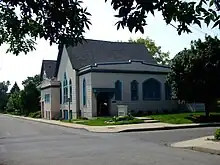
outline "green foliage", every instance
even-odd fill
[[[187,32],[187,33],[191,32],[190,26],[196,24],[201,28],[201,22],[205,22],[209,27],[210,22],[214,22],[213,27],[217,27],[220,28],[220,17],[219,13],[214,9],[214,3],[219,10],[219,2],[216,0],[215,1],[211,0],[201,0],[198,2],[179,0],[165,0],[161,1],[155,0],[150,0],[146,1],[142,0],[111,0],[111,3],[114,10],[118,11],[116,17],[120,19],[116,24],[118,29],[121,27],[124,28],[126,25],[131,32],[135,29],[135,32],[139,31],[145,33],[143,28],[147,23],[146,19],[150,12],[153,16],[155,11],[161,12],[164,19],[167,24],[171,24],[173,26],[174,21],[177,25],[176,29],[177,29],[179,36],[183,32]],[[109,2],[110,0],[104,0]]]
[[[33,112],[29,113],[28,117],[35,118],[41,118],[41,111],[36,111],[38,112]]]
[[[27,86],[31,81],[37,88],[38,84],[39,86],[41,82],[40,79],[40,75],[36,74],[38,75],[36,75],[33,77],[27,77],[23,82],[22,80],[22,84],[24,87]]]
[[[85,29],[89,29],[90,22],[89,18],[91,14],[87,12],[87,8],[82,7],[82,1],[76,0],[66,1],[68,0],[25,0],[21,1],[17,0],[2,0],[0,3],[0,45],[4,44],[4,43],[9,45],[7,52],[11,52],[16,55],[22,52],[27,53],[35,49],[36,41],[37,38],[42,38],[49,41],[50,44],[57,43],[55,44],[75,45],[82,42],[84,38]],[[220,28],[220,16],[216,9],[220,10],[219,4],[218,0],[201,0],[198,2],[179,0],[165,0],[161,1],[155,0],[150,0],[146,1],[142,0],[111,0],[111,6],[119,13],[115,16],[120,20],[116,23],[117,29],[127,27],[131,31],[135,30],[144,33],[144,27],[147,23],[146,19],[149,13],[154,14],[155,11],[159,11],[162,15],[166,23],[175,26],[171,23],[176,23],[176,28],[179,35],[184,32],[191,33],[190,26],[195,24],[201,27],[201,22],[205,22],[208,26],[213,22],[213,27]],[[110,1],[110,0],[105,0],[105,2]]]
[[[16,92],[19,92],[20,90],[20,89],[17,84],[16,81],[10,91],[10,94],[12,94]]]
[[[220,129],[217,129],[214,134],[215,141],[216,140],[220,140]]]
[[[7,103],[6,109],[8,113],[18,114],[27,116],[30,115],[32,116],[33,115],[37,117],[39,117],[39,112],[38,112],[40,108],[40,92],[37,88],[40,82],[39,75],[37,75],[33,77],[29,77],[25,80],[22,83],[24,87],[24,90],[13,92],[11,93]],[[36,114],[34,113],[37,112]]]
[[[162,52],[161,47],[156,45],[155,41],[154,41],[148,37],[147,38],[143,39],[145,38],[138,38],[137,40],[129,39],[129,42],[141,44],[144,44],[150,53],[156,60],[159,64],[165,65],[169,65],[170,61],[170,56],[169,58],[170,53],[168,52]]]
[[[26,54],[30,51],[34,50],[36,44],[35,42],[37,38],[44,38],[45,40],[49,40],[50,44],[55,43],[59,44],[62,43],[68,45],[76,44],[84,39],[83,34],[85,32],[85,28],[89,28],[90,21],[87,17],[90,15],[87,11],[87,9],[82,7],[80,0],[73,0],[69,1],[65,0],[42,0],[38,1],[34,0],[25,0],[21,1],[17,0],[2,0],[0,3],[0,46],[4,43],[11,45],[7,51],[17,55],[22,52]]]
[[[15,92],[15,93],[10,94],[10,96],[7,103],[6,107],[6,111],[9,113],[14,112],[17,114],[20,114],[21,112],[22,107],[21,104],[21,96],[19,92]]]
[[[168,80],[172,85],[173,93],[173,97],[180,100],[184,100],[190,102],[201,102],[205,103],[206,109],[206,115],[215,108],[216,101],[220,96],[219,89],[220,91],[220,58],[219,54],[220,50],[220,40],[216,37],[212,38],[211,36],[206,36],[204,41],[199,40],[197,41],[192,41],[190,49],[186,49],[177,54],[175,58],[172,60],[171,71],[168,76]]]
[[[8,80],[7,82],[3,81],[4,82],[0,82],[0,112],[4,112],[5,111],[5,107],[7,103],[8,97],[8,93],[7,95],[8,88],[10,84],[10,83]]]
[[[24,90],[22,94],[22,100],[24,112],[25,115],[27,115],[31,112],[35,112],[39,110],[40,108],[40,92],[37,88],[35,84],[31,81],[25,86],[24,85]]]

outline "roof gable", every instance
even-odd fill
[[[52,78],[55,76],[56,62],[55,60],[43,60],[41,69],[40,78],[42,81],[44,72],[45,71],[47,78],[51,79]]]
[[[156,64],[156,60],[150,54],[144,44],[131,43],[123,42],[116,42],[104,41],[94,40],[88,39],[87,41],[82,44],[78,44],[77,46],[73,47],[71,46],[67,48],[67,52],[73,68],[78,69],[82,67],[96,63],[103,62],[115,62],[120,61],[137,60],[141,60],[150,63]]]

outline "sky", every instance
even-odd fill
[[[89,39],[93,39],[111,41],[128,41],[130,38],[135,39],[140,37],[144,38],[148,37],[154,40],[157,45],[162,47],[162,50],[167,52],[168,50],[171,54],[171,59],[177,53],[185,48],[189,47],[191,40],[196,40],[199,38],[204,39],[206,33],[213,36],[217,35],[220,36],[219,29],[214,29],[208,28],[203,24],[201,29],[197,26],[193,26],[191,30],[194,33],[178,35],[176,29],[170,25],[166,25],[165,21],[160,13],[156,13],[155,16],[149,15],[147,19],[148,25],[144,29],[145,31],[143,35],[139,32],[135,33],[130,33],[127,28],[117,30],[115,24],[118,20],[113,16],[117,13],[111,7],[110,3],[105,3],[104,0],[96,0],[96,2],[89,0],[83,0],[84,4],[82,5],[87,7],[88,11],[92,14],[91,19],[92,24],[89,31],[88,29],[85,34],[85,38]],[[18,56],[16,56],[6,52],[8,46],[4,45],[0,46],[0,82],[9,80],[13,86],[16,81],[21,89],[22,87],[21,82],[29,76],[33,76],[40,73],[41,65],[43,60],[56,60],[58,52],[57,45],[50,46],[48,41],[38,39],[37,42],[36,50],[28,53],[27,55],[21,54]]]

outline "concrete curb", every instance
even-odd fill
[[[88,127],[91,127],[89,126],[84,126],[89,128],[83,128],[83,126],[79,124],[75,124],[78,125],[79,125],[79,127],[67,125],[64,124],[66,123],[58,123],[48,122],[46,119],[45,121],[32,118],[20,116],[13,115],[7,114],[3,114],[3,115],[20,119],[22,119],[37,122],[54,125],[61,126],[63,127],[76,129],[83,130],[96,133],[115,133],[132,132],[150,131],[167,130],[184,129],[194,128],[209,127],[219,127],[220,125],[220,123],[210,123],[198,124],[194,124],[186,125],[188,124],[183,125],[179,125],[163,126],[152,127],[144,128],[127,128],[122,130],[108,131],[96,131],[93,129]],[[106,129],[110,129],[108,128],[106,127]]]
[[[220,155],[220,150],[217,150],[208,148],[200,147],[193,146],[191,147],[174,147],[177,148],[188,149],[200,152],[208,153],[218,155]]]
[[[211,127],[219,127],[220,125],[220,123],[204,123],[206,124],[194,125],[188,125],[180,126],[182,125],[177,126],[179,125],[171,126],[156,127],[152,128],[154,127],[150,128],[144,128],[130,129],[118,131],[121,132],[134,132],[147,131],[151,131],[166,130],[182,129],[196,128]]]
[[[22,119],[30,121],[38,122],[46,124],[54,125],[63,127],[67,128],[71,128],[75,129],[84,130],[89,132],[93,132],[85,128],[83,128],[73,127],[58,123],[53,123],[45,121],[39,120],[32,118],[20,116],[13,115],[7,114],[2,114],[5,116],[14,117],[12,118]]]

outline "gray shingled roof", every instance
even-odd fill
[[[54,60],[43,60],[42,65],[41,71],[41,75],[40,76],[42,80],[43,73],[45,70],[47,77],[47,78],[51,78],[54,77],[56,66],[56,61]]]
[[[82,43],[84,44],[79,44],[75,47],[68,47],[67,50],[70,60],[72,64],[73,68],[78,69],[85,66],[100,62],[115,62],[119,61],[138,60],[142,60],[148,63],[151,63],[156,64],[156,60],[151,56],[145,46],[145,45],[141,44],[131,43],[117,42],[103,41],[87,39],[87,42]]]

